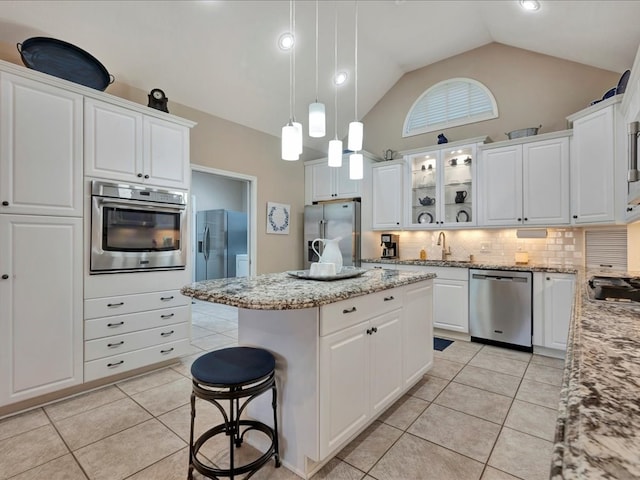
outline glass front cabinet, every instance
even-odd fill
[[[406,201],[409,206],[405,223],[407,227],[419,229],[472,226],[476,224],[476,194],[475,190],[476,166],[476,143],[463,145],[448,145],[441,148],[406,154],[404,158],[408,165],[410,191],[408,191]]]

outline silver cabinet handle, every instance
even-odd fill
[[[124,302],[121,302],[117,303],[109,303],[108,302],[107,307],[116,307],[123,306],[124,304]]]
[[[113,363],[109,363],[108,362],[107,367],[113,367],[118,366],[124,363],[124,360],[120,360],[120,361]]]
[[[170,348],[165,350],[161,350],[160,353],[162,354],[166,354],[171,352],[175,349],[172,347]]]
[[[169,313],[171,314],[167,314],[161,315],[161,318],[164,319],[170,318],[174,316],[176,314],[172,313]]]
[[[163,337],[169,336],[173,334],[174,332],[174,330],[172,330],[168,332],[161,332],[160,336],[161,335]]]
[[[120,346],[124,344],[124,341],[122,341],[115,343],[111,343],[107,344],[107,347],[111,348]]]
[[[355,306],[350,309],[343,309],[343,314],[345,314],[352,313],[357,311],[357,308]]]

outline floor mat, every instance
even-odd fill
[[[434,337],[434,349],[439,351],[443,351],[445,349],[453,343],[453,340],[449,340],[440,338],[438,337]]]

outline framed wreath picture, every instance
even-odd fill
[[[290,205],[283,204],[272,202],[267,202],[267,210],[266,233],[277,234],[289,234],[290,214]]]

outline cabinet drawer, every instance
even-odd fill
[[[402,288],[399,287],[326,305],[320,307],[320,336],[324,336],[351,326],[375,316],[391,311],[402,306]]]
[[[189,306],[178,307],[116,316],[85,320],[84,336],[85,340],[90,340],[114,335],[118,335],[151,328],[166,326],[166,325],[190,321],[190,310]]]
[[[182,356],[188,353],[190,343],[188,338],[177,341],[130,352],[101,359],[85,362],[84,369],[84,381],[87,382],[101,378],[117,374]]]
[[[84,307],[85,319],[97,318],[106,316],[119,315],[150,310],[188,305],[190,304],[191,299],[182,295],[178,290],[172,290],[168,291],[130,295],[126,295],[85,300]]]
[[[157,328],[145,330],[87,341],[84,346],[85,354],[85,361],[89,361],[114,355],[128,352],[175,341],[189,338],[190,327],[189,323],[185,323],[173,324]]]

